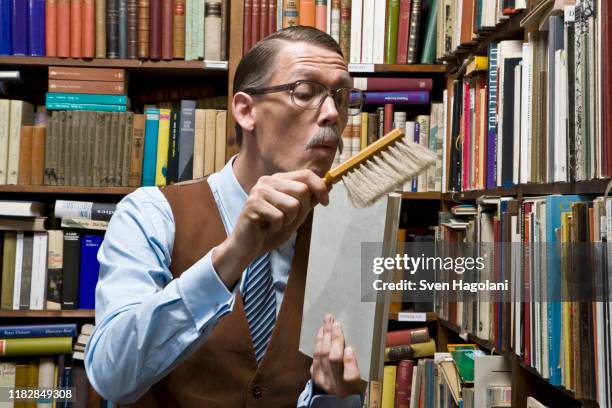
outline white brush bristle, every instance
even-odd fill
[[[430,150],[405,138],[404,138],[366,161],[343,177],[344,182],[350,199],[354,206],[360,208],[369,206],[383,196],[402,187],[408,181],[435,163],[436,154]]]

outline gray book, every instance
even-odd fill
[[[97,120],[97,112],[90,111],[92,112],[88,112],[87,135],[86,164],[85,170],[86,172],[85,179],[85,186],[93,186],[93,176],[94,156],[95,144],[96,140]]]
[[[118,17],[118,46],[119,58],[123,59],[128,58],[127,47],[127,24],[128,26],[127,17],[127,0],[118,0],[118,8],[119,12]]]
[[[118,124],[114,136],[113,154],[111,158],[111,173],[110,177],[113,186],[120,186],[122,170],[121,167],[123,161],[124,139],[127,123],[127,117],[126,113],[118,113]]]
[[[178,167],[179,181],[191,180],[193,177],[193,163],[194,141],[196,100],[181,100],[181,107],[179,123],[179,136]]]
[[[63,181],[62,185],[66,186],[70,185],[70,173],[71,168],[70,164],[72,141],[72,128],[73,116],[75,112],[67,111],[66,116],[65,122],[63,123],[62,130],[60,137],[63,141],[62,149],[60,154],[62,155],[63,159]]]
[[[71,145],[69,153],[70,161],[69,159],[70,172],[69,185],[74,186],[78,185],[79,163],[81,135],[81,118],[84,112],[82,111],[74,111],[73,114],[71,124]]]
[[[126,123],[125,130],[123,136],[123,143],[121,163],[121,172],[119,185],[124,187],[128,187],[128,182],[130,166],[131,148],[131,139],[133,131],[133,114],[134,113],[130,112],[125,113]]]
[[[78,159],[77,186],[85,186],[86,184],[87,153],[88,141],[89,136],[88,134],[89,128],[88,124],[90,111],[82,111],[80,114],[79,130],[78,141]]]
[[[30,307],[30,297],[32,274],[33,243],[33,232],[24,232],[23,245],[21,282],[20,293],[19,310],[28,310]]]
[[[96,112],[96,124],[95,139],[93,153],[93,171],[92,178],[93,186],[101,186],[102,172],[102,163],[104,144],[104,138],[106,123],[106,113],[102,112]]]

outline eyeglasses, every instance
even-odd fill
[[[314,81],[304,80],[299,80],[293,83],[263,88],[247,88],[242,91],[248,94],[253,95],[272,93],[285,91],[289,91],[293,104],[302,109],[310,110],[319,109],[323,104],[327,97],[331,96],[340,115],[347,116],[354,116],[359,114],[364,103],[365,97],[363,91],[355,88],[345,87],[341,87],[330,90],[324,85]]]

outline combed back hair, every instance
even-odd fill
[[[248,88],[258,88],[267,86],[271,80],[275,70],[279,52],[284,44],[282,43],[292,43],[303,42],[323,48],[338,53],[341,57],[343,55],[338,43],[328,34],[312,27],[304,26],[293,26],[278,31],[268,36],[254,45],[244,56],[238,65],[234,79],[233,88],[235,94]],[[237,145],[241,145],[243,136],[242,128],[236,123],[235,129]]]

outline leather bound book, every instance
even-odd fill
[[[127,0],[119,0],[118,15],[118,57],[122,59],[127,59]]]
[[[94,0],[83,0],[82,10],[83,14],[82,22],[83,26],[82,58],[93,58],[95,54],[95,39],[96,35],[95,31],[96,27],[95,14],[95,5]]]
[[[285,28],[299,24],[299,0],[283,0],[282,17],[282,28]]]
[[[106,18],[107,38],[107,58],[118,58],[119,54],[119,0],[107,0]]]
[[[269,2],[266,0],[260,0],[260,9],[259,36],[259,40],[264,38],[269,34],[268,27],[268,23],[269,19],[268,16]]]
[[[350,44],[351,22],[351,0],[341,0],[340,5],[340,39],[339,44],[341,49],[344,56],[345,62],[348,64],[350,60]]]
[[[162,0],[150,0],[149,19],[149,55],[150,59],[159,60],[162,56],[161,42],[162,28]]]
[[[70,57],[70,0],[57,0],[57,57]]]
[[[45,158],[45,150],[46,130],[45,126],[38,125],[33,127],[31,157],[31,176],[30,185],[43,185],[44,178]]]
[[[419,32],[422,8],[422,0],[412,0],[412,7],[410,19],[410,26],[408,46],[407,63],[410,64],[415,64],[417,59],[418,48],[419,40]]]
[[[62,67],[50,66],[48,70],[48,78],[51,79],[74,80],[81,81],[103,81],[126,82],[126,73],[124,69],[110,68],[97,68],[75,67]]]
[[[106,0],[95,0],[96,9],[95,14],[95,52],[96,58],[106,58]]]
[[[162,31],[161,35],[161,39],[162,59],[167,60],[171,60],[173,57],[173,0],[162,0],[161,27]]]
[[[51,57],[57,57],[57,0],[46,0],[45,7],[45,26],[46,56]]]
[[[220,60],[225,61],[229,60],[228,55],[228,22],[229,4],[229,0],[221,0],[221,23],[220,46]]]
[[[70,56],[73,58],[81,58],[82,54],[82,0],[70,0]]]
[[[138,20],[139,16],[138,11],[138,0],[128,0],[127,5],[127,58],[134,59],[138,58]]]
[[[175,0],[173,10],[173,50],[172,54],[174,59],[185,59],[185,0]]]
[[[98,94],[125,95],[127,90],[123,82],[92,81],[55,80],[50,79],[48,82],[50,92],[65,93],[85,93]]]
[[[244,9],[243,42],[243,56],[251,48],[252,44],[251,42],[252,36],[251,30],[252,30],[252,0],[245,0],[244,5]]]
[[[149,0],[138,0],[138,58],[146,59],[149,58],[149,28],[150,24],[149,15]]]
[[[19,154],[18,174],[17,175],[19,185],[29,185],[31,178],[31,164],[32,144],[33,126],[23,125],[25,126],[21,126]]]
[[[463,0],[461,21],[460,42],[461,45],[465,44],[471,41],[473,33],[472,28],[472,19],[474,4],[473,0]]]
[[[407,59],[408,43],[410,27],[410,14],[411,0],[400,0],[399,19],[398,27],[397,44],[397,51],[396,64],[407,64]]]
[[[261,11],[261,0],[252,0],[251,36],[251,41],[253,46],[256,43],[260,40],[260,25],[261,21],[260,17]]]
[[[221,2],[218,0],[205,0],[205,17],[204,21],[205,35],[206,39],[204,53],[205,51],[204,60],[210,60],[217,61],[221,59],[221,52],[220,48],[221,42],[220,35],[221,37]]]
[[[268,24],[269,34],[273,33],[277,31],[277,4],[276,0],[267,0],[268,2],[268,17],[269,21]]]

